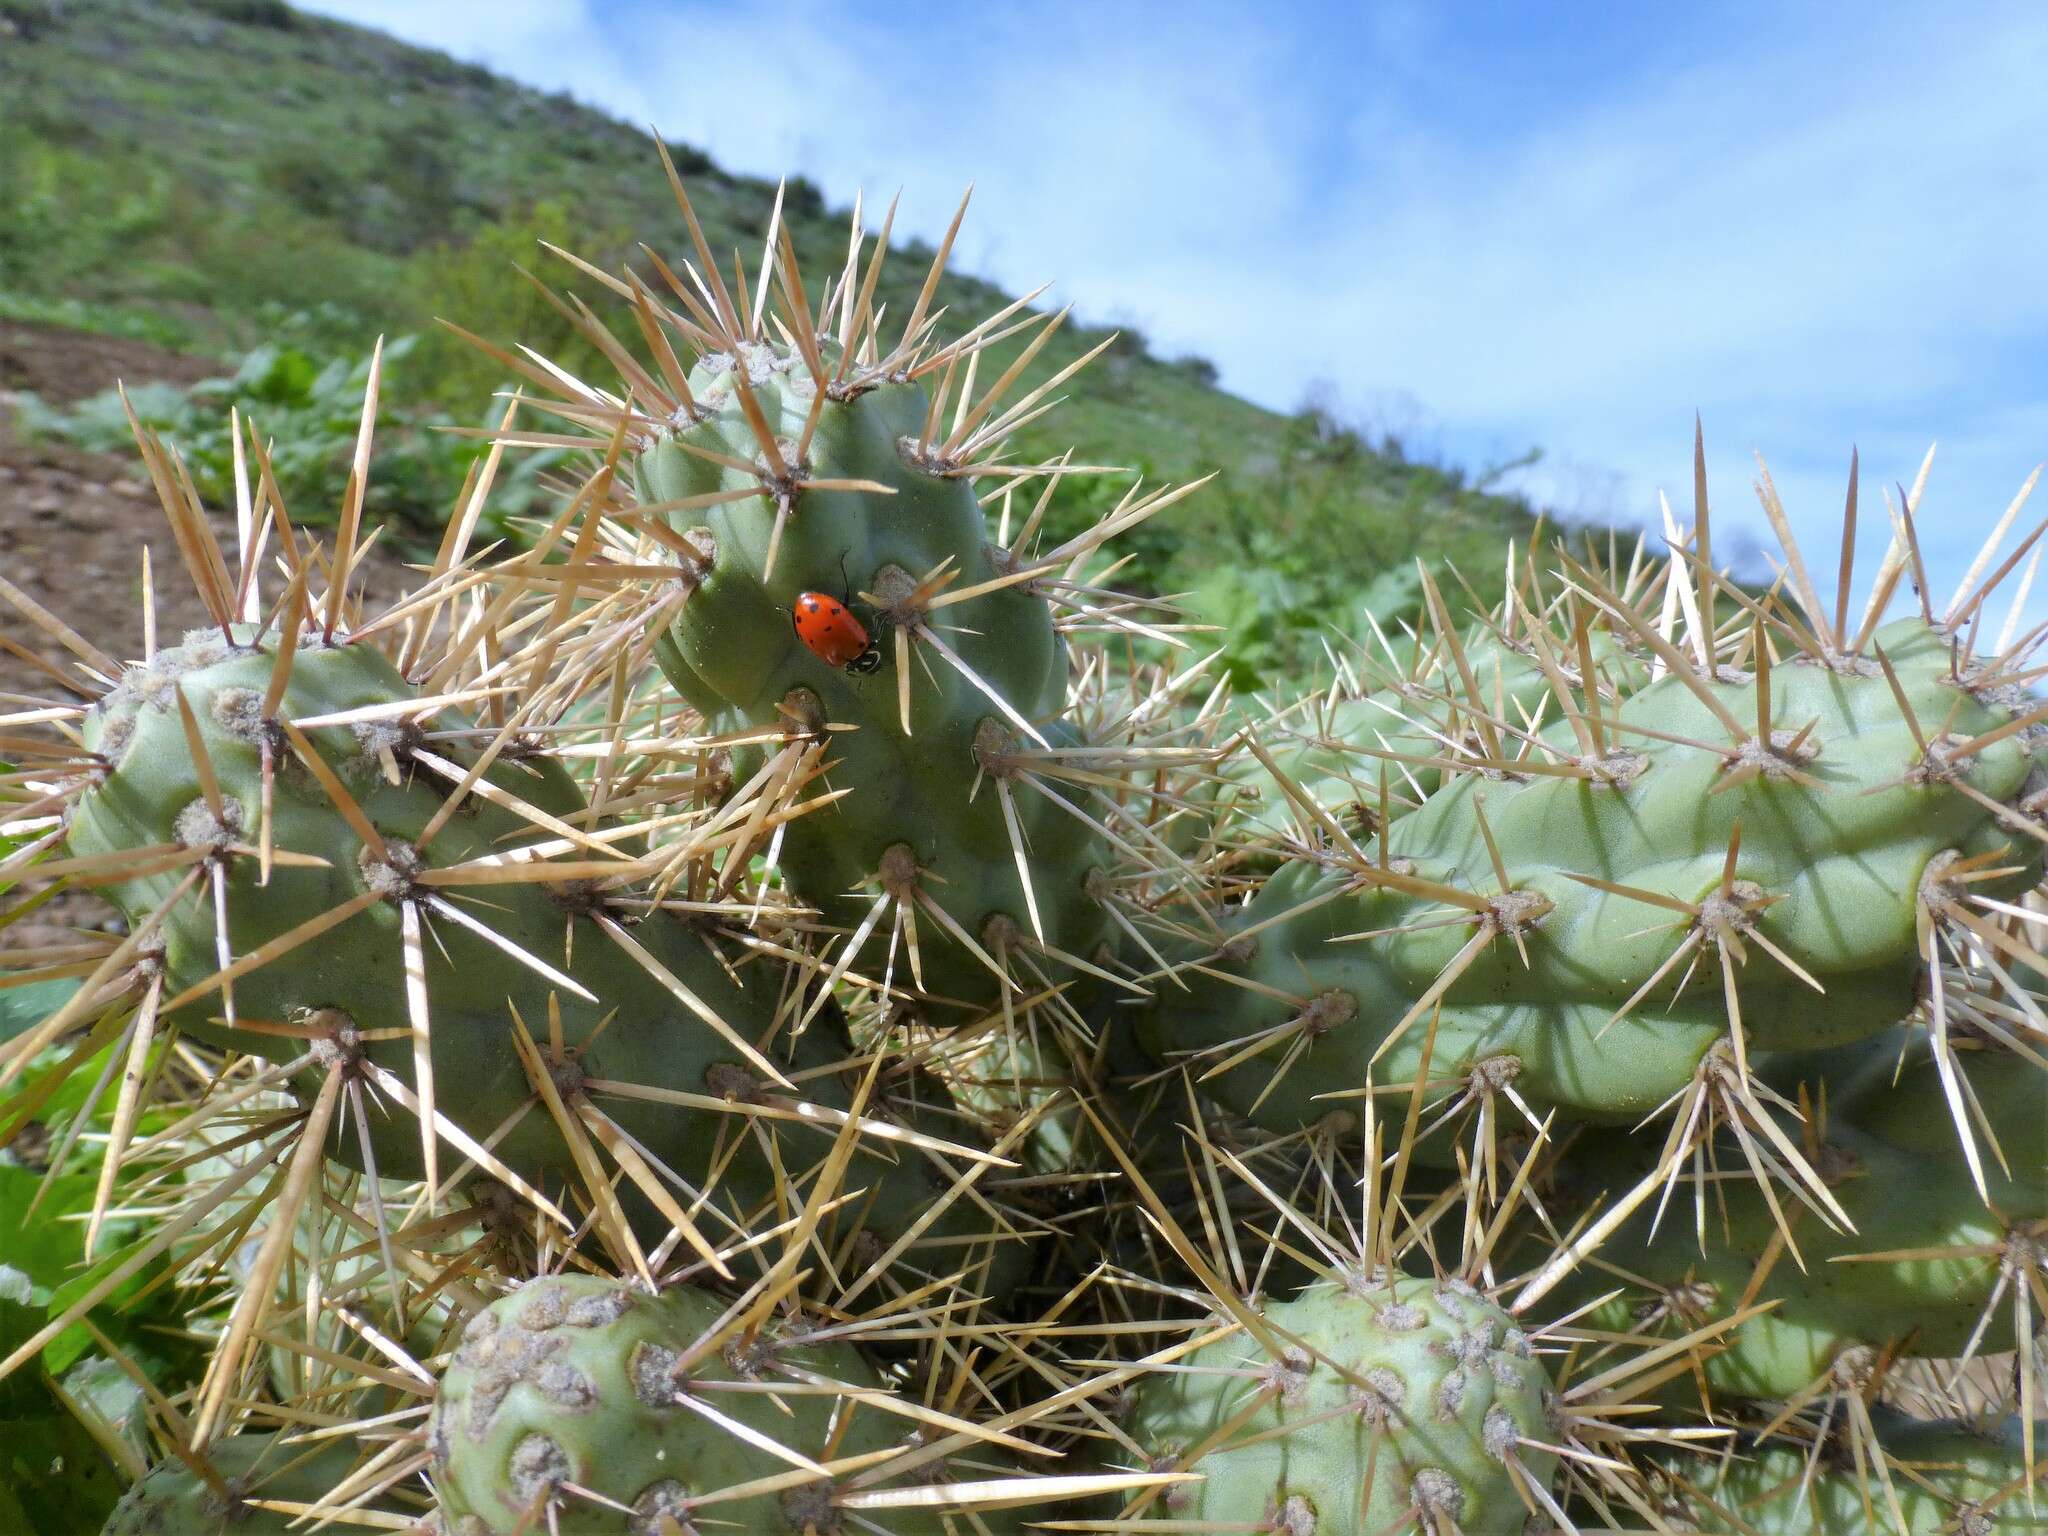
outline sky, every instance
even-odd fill
[[[1225,388],[1282,411],[1313,399],[1370,432],[1398,432],[1413,452],[1482,471],[1540,446],[1544,459],[1508,482],[1560,513],[1651,523],[1661,488],[1687,520],[1694,415],[1704,422],[1718,553],[1770,541],[1753,488],[1761,453],[1812,561],[1832,572],[1851,446],[1862,461],[1861,570],[1873,573],[1888,536],[1879,491],[1912,481],[1929,445],[1939,444],[1919,523],[1930,588],[1943,601],[2048,444],[2048,5],[1959,0],[1933,5],[1746,3],[1532,5],[1511,0],[1266,0],[1258,6],[1186,0],[982,0],[974,5],[803,0],[317,0],[310,8],[392,32],[656,127],[740,173],[809,176],[835,205],[905,193],[897,227],[935,239],[972,181],[959,265],[1017,292],[1047,281],[1089,321],[1137,325],[1160,353],[1210,357]],[[2048,515],[2048,489],[2017,526]]]

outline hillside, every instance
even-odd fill
[[[475,421],[500,370],[431,326],[442,315],[496,339],[519,337],[577,366],[591,357],[510,268],[518,260],[559,284],[568,271],[536,247],[544,237],[617,265],[641,238],[668,252],[683,247],[683,230],[644,131],[566,97],[533,91],[446,56],[262,0],[0,0],[0,274],[0,314],[113,332],[224,361],[281,336],[313,357],[360,357],[377,334],[422,333],[387,382],[395,406]],[[1404,460],[1396,443],[1370,443],[1318,413],[1280,416],[1218,390],[1200,359],[1160,360],[1129,335],[1069,386],[1069,404],[1030,428],[1017,447],[1038,457],[1072,446],[1084,462],[1125,464],[1153,479],[1218,474],[1217,484],[1142,539],[1126,578],[1154,589],[1194,589],[1201,614],[1234,627],[1233,658],[1244,681],[1312,655],[1319,625],[1355,622],[1356,599],[1376,576],[1416,557],[1487,567],[1529,521],[1520,503],[1470,489],[1457,473]],[[685,146],[675,146],[713,247],[756,261],[775,186],[727,174]],[[846,210],[801,179],[787,188],[787,219],[807,270],[832,270],[844,256]],[[885,273],[880,298],[905,313],[932,252],[911,241]],[[956,273],[940,298],[963,323],[1006,302],[993,286]],[[1056,370],[1110,333],[1073,323],[1038,357],[1039,372]],[[431,481],[389,511],[420,522],[433,517]],[[1116,486],[1076,492],[1082,500],[1120,493]]]

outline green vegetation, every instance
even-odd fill
[[[505,370],[432,324],[440,316],[499,342],[517,338],[572,370],[596,369],[593,352],[512,268],[513,262],[592,301],[597,288],[539,248],[545,239],[615,270],[641,239],[673,255],[685,236],[642,129],[569,98],[522,88],[470,64],[263,0],[8,0],[0,20],[14,31],[0,48],[0,207],[0,313],[106,330],[222,357],[224,377],[265,370],[242,354],[281,342],[306,356],[298,375],[349,377],[379,335],[420,337],[387,371],[382,512],[430,526],[460,483],[466,455],[424,440],[448,416],[479,421]],[[1134,540],[1118,580],[1134,590],[1189,592],[1195,617],[1228,629],[1227,663],[1243,685],[1315,660],[1328,626],[1357,627],[1359,598],[1376,575],[1417,558],[1490,570],[1507,538],[1527,535],[1526,508],[1367,441],[1314,410],[1282,417],[1220,391],[1204,359],[1158,360],[1130,335],[1071,383],[1059,427],[1035,422],[1017,434],[1018,455],[1130,466],[1150,484],[1219,475],[1184,517]],[[729,174],[681,145],[674,149],[714,251],[755,263],[776,187]],[[321,403],[295,396],[287,411],[223,386],[192,417],[161,401],[160,423],[190,456],[219,458],[185,436],[224,404],[247,401],[283,451],[306,428],[305,471],[334,460]],[[805,267],[828,270],[845,250],[845,187],[828,197],[799,178],[786,188],[783,213]],[[881,276],[876,302],[906,314],[932,251],[911,240]],[[1033,373],[1046,377],[1109,337],[1109,330],[1071,322],[1038,354]],[[1064,537],[1086,526],[1121,486],[1063,489],[1050,530]],[[937,297],[958,318],[993,312],[1005,296],[972,277],[950,276]],[[293,507],[334,507],[339,481],[322,495]]]
[[[324,354],[316,315],[300,314],[278,330],[278,338],[249,352],[232,374],[184,389],[161,383],[99,393],[69,410],[53,410],[31,394],[23,400],[19,419],[29,432],[59,436],[99,451],[118,452],[131,440],[128,414],[178,445],[196,489],[210,506],[233,506],[235,453],[231,411],[258,425],[267,442],[270,469],[297,522],[329,524],[340,514],[371,361]],[[454,435],[455,421],[439,409],[387,400],[379,406],[376,462],[378,476],[366,493],[365,510],[374,519],[387,520],[407,545],[452,506],[472,465],[489,447],[475,437]],[[563,455],[547,451],[519,457],[500,478],[490,513],[494,526],[524,514],[533,503],[539,476]],[[382,349],[385,365],[401,371],[419,339],[409,335],[396,338]],[[260,472],[245,445],[245,472],[253,483]]]

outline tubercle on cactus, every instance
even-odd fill
[[[630,1284],[591,1276],[543,1276],[471,1317],[436,1398],[427,1438],[442,1515],[455,1530],[509,1531],[536,1509],[563,1532],[681,1528],[737,1519],[747,1530],[829,1530],[871,1508],[902,1531],[944,1531],[952,1518],[987,1520],[1003,1531],[1051,1484],[1025,1464],[1045,1451],[1010,1433],[935,1410],[892,1388],[856,1346],[862,1333],[745,1292],[736,1303],[689,1287],[650,1295]],[[1133,1480],[1111,1474],[1090,1480],[1105,1492]]]

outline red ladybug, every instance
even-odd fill
[[[826,663],[856,674],[870,674],[879,668],[883,658],[864,627],[846,605],[834,597],[820,592],[804,592],[798,596],[792,616],[796,634],[808,649]]]

